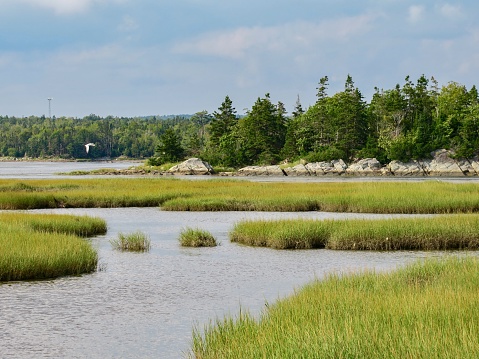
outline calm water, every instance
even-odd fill
[[[126,169],[132,166],[137,166],[139,162],[121,161],[106,161],[84,162],[43,162],[39,161],[27,162],[22,161],[2,162],[0,160],[0,178],[22,178],[26,179],[35,178],[51,178],[72,177],[70,176],[61,176],[57,173],[66,173],[74,171],[87,171],[104,168]]]
[[[444,255],[440,252],[362,252],[321,250],[285,251],[246,247],[230,243],[226,235],[235,222],[243,219],[264,218],[356,218],[364,215],[315,212],[307,213],[201,212],[163,212],[156,208],[129,208],[125,209],[68,209],[33,211],[37,212],[86,214],[103,218],[108,222],[108,234],[92,239],[99,251],[101,271],[88,275],[45,281],[12,283],[0,285],[0,358],[184,358],[190,346],[192,328],[228,314],[236,315],[241,307],[258,315],[264,307],[266,301],[270,302],[289,294],[311,280],[332,272],[348,273],[366,269],[390,270],[419,258]],[[149,253],[123,253],[112,250],[109,240],[117,237],[119,232],[127,233],[140,229],[151,237],[152,248]],[[208,229],[222,244],[214,248],[187,249],[179,247],[177,239],[182,228],[187,226]],[[68,171],[64,169],[57,171],[41,171],[40,177],[54,177],[53,173]]]

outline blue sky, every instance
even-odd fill
[[[369,102],[375,86],[386,89],[402,84],[408,74],[414,82],[424,73],[429,79],[433,75],[442,87],[452,80],[469,87],[479,84],[479,5],[478,1],[340,0],[38,0],[0,0],[0,115],[17,116],[48,115],[48,98],[54,98],[51,102],[52,116],[82,117],[89,114],[123,116],[182,114],[216,110],[227,94],[240,115],[252,107],[257,98],[269,93],[273,102],[282,101],[292,113],[298,94],[304,109],[315,103],[317,82],[326,74],[329,78],[331,95],[343,89],[348,73]]]

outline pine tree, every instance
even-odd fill
[[[213,146],[219,146],[220,138],[224,135],[230,133],[233,128],[237,123],[236,109],[232,105],[232,101],[227,95],[218,110],[213,113],[213,119],[210,124],[209,128],[210,136],[210,140]]]
[[[303,114],[304,112],[304,111],[301,104],[299,95],[297,95],[297,98],[294,111],[292,112],[293,118],[293,119],[297,118]]]
[[[156,156],[160,164],[170,162],[175,162],[179,160],[183,159],[184,153],[184,149],[181,145],[181,138],[170,126],[159,138],[159,143],[156,149]]]
[[[286,130],[283,105],[275,106],[271,101],[268,92],[264,98],[258,98],[248,115],[239,121],[239,135],[242,145],[242,156],[248,164],[259,162],[267,164],[275,163],[284,144]]]

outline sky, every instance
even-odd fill
[[[375,88],[392,89],[397,84],[403,85],[407,75],[415,82],[423,74],[428,78],[434,77],[442,87],[453,81],[466,86],[479,85],[479,2],[475,0],[462,1],[358,0],[59,0],[0,0],[0,115],[16,117],[49,115],[81,118],[88,115],[128,117],[153,115],[192,114],[202,111],[215,112],[228,95],[240,116],[250,109],[255,101],[269,92],[272,101],[284,103],[288,112],[292,112],[299,96],[303,109],[315,104],[318,82],[324,75],[329,77],[329,96],[342,91],[348,74],[369,103]]]

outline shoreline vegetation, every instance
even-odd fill
[[[324,280],[316,280],[300,289],[290,296],[279,300],[273,304],[268,303],[258,319],[243,311],[236,317],[228,317],[211,322],[203,328],[194,327],[190,357],[199,359],[216,358],[237,358],[239,352],[242,358],[438,358],[476,358],[479,353],[479,326],[479,299],[477,295],[479,279],[479,260],[470,256],[462,257],[451,256],[445,259],[431,259],[415,263],[392,272],[384,273],[368,272],[350,275],[329,274]]]
[[[174,211],[272,211],[285,212],[314,211],[392,214],[430,214],[475,213],[479,211],[479,183],[450,183],[437,181],[409,182],[343,182],[309,183],[293,182],[269,183],[253,182],[236,179],[210,179],[199,181],[174,178],[155,178],[151,177],[133,178],[116,178],[47,179],[0,179],[0,209],[9,210],[22,209],[67,208],[159,207],[163,210]]]
[[[78,275],[95,271],[98,263],[98,255],[91,243],[83,238],[106,233],[106,222],[102,219],[83,216],[45,214],[34,214],[5,212],[0,214],[0,282],[26,280],[50,279],[70,275]]]

